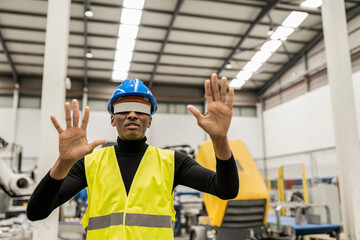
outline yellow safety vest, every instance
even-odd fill
[[[175,211],[173,205],[173,191],[172,191],[174,176],[174,151],[159,149],[149,145],[140,163],[131,185],[128,196],[121,175],[115,152],[114,147],[108,147],[96,150],[85,157],[85,169],[88,186],[88,208],[81,222],[81,223],[87,231],[87,239],[120,239],[125,240],[142,239],[163,240],[173,239],[172,221],[175,221]]]

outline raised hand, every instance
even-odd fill
[[[211,138],[226,137],[230,124],[232,116],[232,110],[234,90],[229,88],[229,96],[227,100],[227,81],[226,77],[222,77],[221,82],[221,86],[220,95],[219,91],[217,79],[217,74],[213,73],[211,77],[211,83],[209,79],[205,81],[205,92],[207,103],[207,111],[203,116],[200,112],[195,106],[189,105],[188,108],[196,118],[199,126],[206,132],[210,135]],[[212,89],[211,91],[210,85],[211,84]]]
[[[196,117],[198,124],[204,131],[208,133],[213,142],[215,151],[218,157],[224,159],[231,156],[231,151],[230,154],[227,148],[225,152],[223,147],[228,147],[227,140],[227,134],[231,123],[234,91],[231,87],[229,90],[229,95],[227,99],[227,81],[226,77],[222,77],[221,82],[221,88],[219,93],[219,89],[217,79],[217,74],[213,73],[210,80],[206,80],[204,85],[207,104],[207,108],[206,112],[203,116],[198,109],[192,105],[187,106],[188,110]]]
[[[78,126],[79,122],[79,106],[77,100],[72,100],[73,108],[73,115],[71,120],[70,104],[65,102],[65,113],[66,129],[62,128],[53,115],[50,117],[53,124],[59,134],[59,158],[50,172],[51,177],[57,179],[61,179],[65,177],[70,169],[77,161],[93,151],[96,146],[106,143],[105,139],[96,140],[88,144],[86,130],[89,119],[90,111],[89,107],[85,107],[84,114],[80,127]]]

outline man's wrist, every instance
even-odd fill
[[[212,138],[213,145],[215,153],[215,156],[220,160],[228,160],[231,158],[232,154],[231,150],[227,137],[219,137],[217,138]]]
[[[61,180],[65,178],[70,170],[72,166],[72,165],[65,164],[63,160],[62,162],[59,157],[52,168],[51,167],[50,173],[50,177],[56,180]]]

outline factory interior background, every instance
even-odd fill
[[[185,107],[193,103],[203,114],[206,108],[203,84],[214,73],[227,77],[229,86],[235,89],[233,115],[228,135],[229,140],[241,140],[246,146],[267,190],[270,205],[267,214],[275,213],[274,204],[279,203],[279,168],[282,168],[284,203],[293,201],[294,192],[304,193],[305,187],[308,199],[300,201],[305,204],[326,204],[330,209],[332,224],[339,224],[342,233],[344,228],[341,214],[340,181],[341,165],[337,149],[331,87],[329,81],[328,58],[324,38],[324,12],[320,0],[316,6],[306,6],[312,0],[229,0],[225,1],[199,0],[144,0],[142,9],[120,0],[72,0],[68,6],[68,44],[64,75],[65,100],[78,99],[82,110],[86,104],[91,110],[87,133],[89,142],[103,137],[110,143],[116,144],[117,133],[110,123],[110,117],[106,107],[113,91],[126,78],[137,78],[143,81],[151,90],[158,102],[158,112],[153,116],[152,125],[146,134],[148,144],[159,147],[183,146],[194,151],[193,157],[198,153],[199,146],[211,138],[198,126],[195,118]],[[6,174],[10,171],[14,174],[26,174],[37,183],[47,173],[37,167],[42,150],[42,125],[45,120],[50,127],[50,117],[42,117],[42,105],[46,101],[60,101],[43,97],[44,79],[51,77],[51,73],[45,76],[57,62],[46,62],[47,40],[55,44],[64,40],[55,40],[45,34],[51,28],[66,28],[65,23],[47,23],[48,7],[66,5],[60,1],[50,0],[0,0],[0,137],[8,144],[0,149],[1,172],[0,183],[5,189],[0,191],[0,239],[33,239],[31,233],[27,235],[11,235],[11,226],[1,223],[6,220],[6,213],[13,204],[12,197],[6,194]],[[351,82],[354,106],[351,110],[356,118],[356,129],[360,128],[360,3],[356,0],[336,0],[344,5],[348,48],[340,49],[349,53],[351,69],[351,79],[336,79]],[[188,217],[180,216],[181,228],[175,239],[216,239],[208,235],[203,238],[191,236],[191,226],[187,226]],[[60,222],[67,218],[73,220],[74,203],[67,203],[62,210]],[[83,235],[66,230],[58,234],[58,239],[82,239]],[[326,238],[320,238],[330,233],[326,232],[318,236],[305,234],[305,239],[336,239],[333,232]],[[140,15],[138,22],[132,23],[130,13],[135,9]],[[192,205],[184,203],[184,209],[201,208],[201,200]],[[348,230],[360,238],[360,226]],[[125,32],[127,26],[136,26],[136,31]],[[360,239],[340,234],[339,239]],[[290,15],[296,15],[297,23],[290,22]],[[318,213],[323,222],[325,213],[321,209]],[[52,135],[56,133],[55,128],[47,128]],[[293,232],[288,234],[290,239],[297,235]],[[179,192],[194,190],[180,188]],[[64,126],[61,114],[57,117]],[[92,15],[84,15],[91,8]],[[354,186],[353,192],[359,192],[359,188]],[[360,132],[356,131],[356,136],[359,141]],[[225,239],[251,239],[245,237]],[[56,158],[47,160],[53,164]],[[23,209],[26,204],[15,209]],[[47,140],[56,143],[57,139]]]

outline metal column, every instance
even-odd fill
[[[44,175],[46,175],[58,157],[58,134],[51,122],[50,115],[55,115],[59,122],[64,124],[64,119],[65,85],[65,80],[67,73],[68,48],[70,13],[70,0],[48,0],[48,7],[45,51],[44,60],[43,80],[42,87],[41,114],[40,141],[40,148],[38,164],[38,172],[37,181],[40,181]],[[35,222],[34,227],[33,239],[38,240],[54,240],[58,239],[58,210],[55,210],[47,219]]]
[[[84,114],[85,107],[88,106],[88,89],[89,88],[85,87],[83,89],[82,105],[82,114]]]
[[[13,93],[13,127],[12,138],[10,141],[10,142],[15,144],[17,141],[16,134],[17,136],[18,120],[18,115],[19,97],[19,83],[15,83],[15,85]]]
[[[266,142],[264,118],[264,102],[265,101],[261,100],[261,103],[257,103],[256,106],[257,112],[257,116],[259,120],[260,129],[261,133],[262,143],[263,156],[264,180],[266,184],[269,179],[266,159]]]
[[[348,41],[347,27],[344,4],[344,0],[333,0],[329,1],[323,1],[322,12],[323,29],[324,33],[325,47],[327,59],[327,67],[331,96],[334,125],[336,147],[336,151],[340,181],[341,205],[343,222],[346,239],[353,240],[360,239],[360,186],[359,188],[360,176],[359,172],[360,166],[360,151],[358,129],[356,119],[356,113],[352,80],[352,75],[351,64]]]

